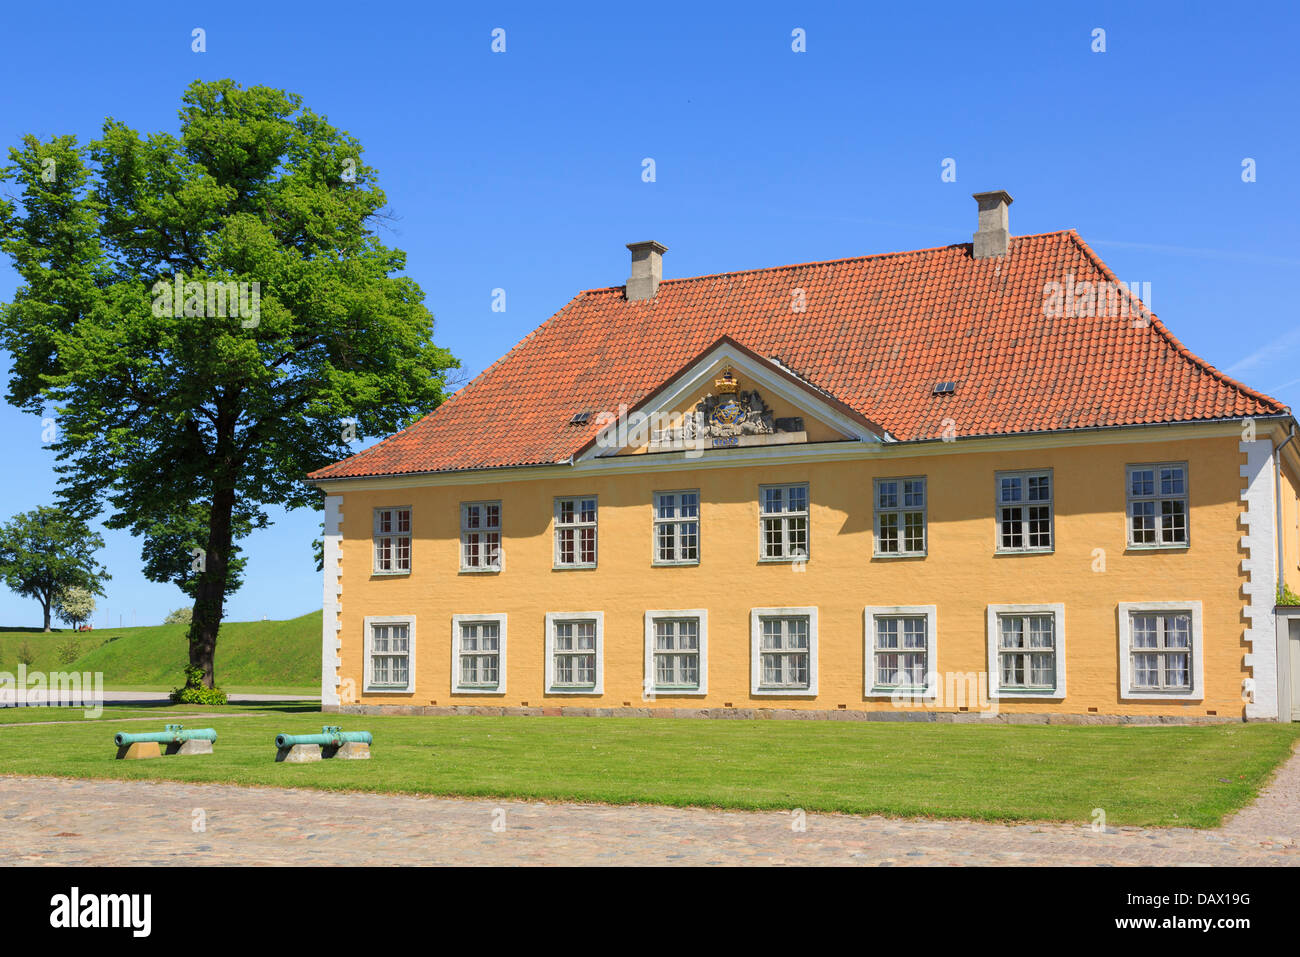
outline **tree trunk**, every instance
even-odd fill
[[[235,500],[233,488],[219,488],[214,495],[210,513],[208,541],[202,568],[198,576],[191,626],[189,632],[189,666],[202,670],[201,685],[206,688],[215,688],[215,653],[219,626],[222,619],[232,540],[232,516]]]
[[[51,607],[49,603],[43,603],[44,627],[43,631],[47,633],[51,632]]]

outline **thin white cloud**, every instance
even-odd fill
[[[1246,371],[1270,360],[1277,360],[1283,358],[1300,345],[1300,329],[1296,329],[1276,339],[1259,349],[1234,363],[1223,370],[1227,374],[1235,377],[1240,372]]]

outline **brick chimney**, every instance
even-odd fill
[[[978,228],[973,237],[973,258],[980,259],[1006,255],[1010,243],[1008,207],[1014,201],[1006,191],[998,190],[972,194],[978,205]]]
[[[627,244],[627,248],[631,251],[631,275],[627,281],[625,289],[625,296],[628,301],[651,299],[655,297],[662,275],[662,257],[668,248],[655,241],[645,241]]]

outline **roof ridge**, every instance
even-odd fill
[[[1067,232],[1097,268],[1113,283],[1141,307],[1153,327],[1180,356],[1213,377],[1253,399],[1271,404],[1280,413],[1290,408],[1276,398],[1253,389],[1223,372],[1186,347],[1145,303],[1128,288],[1072,227]]]
[[[769,273],[815,266],[837,265],[891,257],[913,256],[972,246],[970,241],[909,250],[899,250],[855,256],[729,271],[692,276],[661,279],[660,286],[686,283],[732,276],[738,276],[755,273]],[[1009,237],[1016,241],[1052,236],[1073,235],[1073,227],[1053,231]],[[621,291],[626,287],[622,284],[604,287],[593,287],[583,290],[582,294]]]

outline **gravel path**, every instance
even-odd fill
[[[1300,752],[1285,763],[1257,801],[1218,830],[1118,828],[1099,833],[1086,826],[1059,824],[1010,825],[809,814],[800,832],[794,813],[720,811],[642,806],[609,806],[332,793],[313,790],[9,776],[0,776],[0,862],[28,865],[321,864],[833,865],[848,864],[879,866],[971,864],[1016,865],[1300,865]]]

